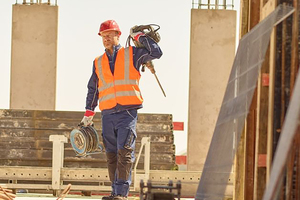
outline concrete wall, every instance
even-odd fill
[[[190,171],[202,171],[205,161],[220,108],[235,55],[236,16],[236,11],[228,10],[210,10],[192,9],[191,14],[190,68],[189,102],[188,125],[188,138],[187,161],[187,169]]]
[[[52,6],[45,4],[35,4],[31,5],[13,5],[12,28],[12,41],[11,64],[10,106],[11,109],[23,109],[54,110],[55,108],[56,90],[56,76],[57,54],[57,42],[58,20],[58,6]]]

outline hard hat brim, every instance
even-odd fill
[[[98,34],[100,37],[102,32],[103,33],[109,31],[117,31],[119,33],[119,37],[121,35],[121,31],[114,29],[106,29],[106,30],[99,32]]]

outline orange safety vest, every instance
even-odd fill
[[[94,62],[95,66],[95,71],[98,77],[99,107],[101,111],[106,109],[110,109],[114,107],[118,104],[123,105],[141,105],[143,101],[138,84],[139,85],[140,74],[138,70],[134,67],[133,62],[133,54],[132,47],[126,48],[122,48],[118,51],[116,59],[115,64],[114,74],[112,74],[109,64],[109,60],[105,52],[102,56],[96,58]]]

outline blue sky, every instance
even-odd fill
[[[56,110],[71,111],[84,111],[87,90],[86,86],[92,71],[92,63],[94,58],[102,54],[104,50],[101,39],[97,34],[100,23],[108,19],[115,19],[119,25],[122,32],[120,39],[120,44],[124,46],[131,27],[135,25],[148,24],[159,24],[161,28],[159,32],[161,36],[161,40],[159,44],[164,54],[159,60],[154,60],[157,75],[168,97],[164,97],[153,75],[147,70],[142,75],[140,86],[145,101],[143,109],[138,112],[143,113],[158,113],[173,114],[173,121],[184,122],[185,126],[185,131],[174,131],[176,150],[176,154],[178,154],[186,149],[187,135],[188,99],[190,35],[190,16],[192,5],[192,0],[115,0],[111,1],[91,0],[58,0],[59,12],[58,45]],[[11,28],[12,6],[17,0],[6,0],[0,2],[0,22],[1,26],[0,37],[0,57],[1,63],[0,67],[1,71],[0,86],[1,95],[0,102],[0,109],[9,109],[9,101],[11,38]],[[19,4],[23,0],[18,0]],[[53,4],[55,0],[50,0]]]

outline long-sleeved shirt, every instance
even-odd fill
[[[133,63],[135,68],[139,71],[142,64],[154,59],[158,59],[162,56],[162,52],[160,48],[156,42],[146,36],[140,36],[139,41],[141,43],[146,47],[144,48],[139,48],[133,47]],[[95,71],[95,66],[93,62],[93,70],[92,74],[88,83],[88,91],[86,99],[86,105],[85,109],[94,111],[98,104],[98,78]],[[113,108],[102,111],[102,115],[109,114],[131,109],[137,109],[142,108],[142,105],[122,105],[118,104]],[[115,61],[117,56],[118,51],[121,47],[120,43],[118,46],[114,46],[114,50],[112,56],[106,49],[105,52],[109,60],[109,63],[112,74],[114,74]]]

